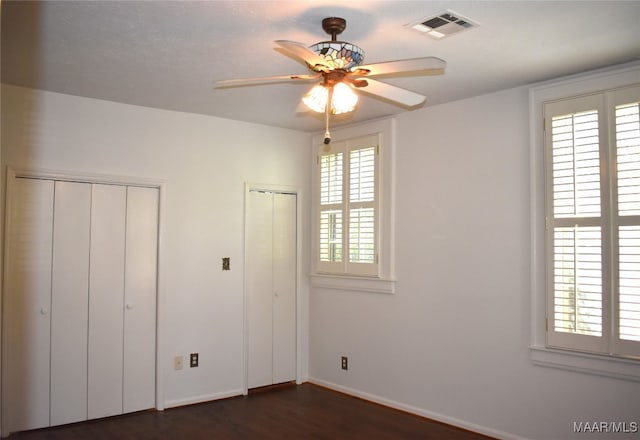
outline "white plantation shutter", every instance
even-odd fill
[[[321,204],[324,205],[338,204],[342,203],[343,169],[342,153],[337,153],[326,155],[321,157],[321,175],[320,196]]]
[[[551,119],[552,126],[553,186],[554,217],[600,216],[600,176],[598,112],[594,110],[580,113],[556,116]]]
[[[377,275],[378,268],[377,257],[377,228],[379,207],[378,186],[378,161],[379,135],[372,135],[333,143],[322,147],[318,158],[319,176],[318,259],[317,267],[320,272],[339,274],[368,275]]]
[[[603,100],[592,95],[583,98],[546,104],[545,113],[547,148],[549,222],[547,231],[549,243],[550,280],[547,317],[547,345],[598,352],[605,348],[603,333],[606,329],[603,320],[606,301],[610,291],[609,285],[603,278],[603,233],[601,164],[602,146],[601,126],[603,119]]]
[[[618,215],[625,216],[640,215],[640,123],[639,106],[637,102],[616,106],[615,112],[617,175]]]
[[[545,103],[545,153],[547,188],[547,260],[548,264],[547,341],[548,346],[606,354],[640,356],[640,125],[638,101],[640,86],[632,88]]]
[[[375,200],[375,146],[355,149],[350,151],[350,171],[349,175],[350,191],[350,203],[365,202],[371,202]]]
[[[376,146],[355,149],[350,151],[349,194],[349,263],[374,263],[375,256],[375,168]]]
[[[320,217],[320,260],[324,262],[342,262],[342,212],[334,210],[322,210]]]
[[[615,173],[614,197],[617,201],[613,214],[617,245],[614,251],[615,268],[618,273],[615,286],[618,293],[616,300],[615,316],[617,320],[614,343],[615,351],[622,354],[633,355],[640,355],[640,282],[640,103],[640,87],[635,87],[635,94],[618,91],[613,96],[615,107],[614,115],[616,168]]]
[[[640,226],[621,226],[619,232],[619,338],[623,340],[640,341]]]
[[[375,242],[374,238],[375,224],[375,214],[373,208],[351,208],[349,211],[349,263],[374,263],[375,259]]]
[[[553,323],[555,331],[596,336],[602,336],[602,258],[601,231],[599,227],[560,227],[554,229],[554,315]]]
[[[320,257],[320,261],[326,263],[338,263],[342,262],[342,253],[343,225],[342,218],[343,186],[343,153],[339,152],[322,156],[320,157],[320,219],[319,223],[320,233],[319,241]]]

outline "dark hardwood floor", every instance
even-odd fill
[[[392,409],[310,384],[283,386],[251,393],[247,396],[237,397],[160,411],[148,411],[57,427],[14,433],[8,439],[15,440],[133,439],[341,439],[429,439],[480,440],[488,437]]]

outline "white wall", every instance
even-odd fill
[[[164,182],[166,191],[162,201],[163,221],[160,276],[163,283],[160,300],[163,304],[160,331],[161,365],[165,404],[172,405],[240,393],[243,386],[242,361],[244,223],[244,183],[251,182],[293,186],[302,189],[303,212],[309,212],[309,178],[310,134],[198,115],[159,110],[2,85],[2,163],[17,168],[51,169],[79,174],[94,173],[149,178]],[[303,371],[306,377],[307,362],[306,325],[307,292],[303,291]],[[185,355],[185,368],[180,371],[173,371],[173,356]],[[189,352],[200,352],[200,367],[188,368]],[[231,272],[221,271],[222,257],[231,257]],[[303,244],[304,268],[308,267],[308,244]],[[304,236],[308,235],[308,217],[306,213],[302,220]]]
[[[529,280],[529,171],[527,91],[517,89],[402,114],[397,120],[396,271],[398,280],[395,295],[315,289],[310,293],[309,371],[313,380],[419,413],[506,438],[571,439],[574,421],[639,421],[640,384],[531,365],[529,354],[530,303]],[[163,254],[164,305],[163,328],[165,403],[174,404],[237,392],[241,389],[242,312],[243,194],[245,181],[292,185],[304,189],[305,212],[309,213],[310,136],[303,133],[190,114],[178,113],[3,86],[2,155],[3,165],[155,178],[166,182]],[[200,368],[172,371],[173,355],[200,351]],[[221,272],[221,257],[231,256],[232,271]],[[340,371],[339,356],[349,355],[349,372]],[[308,236],[308,213],[303,222],[303,236]]]
[[[505,438],[558,439],[573,438],[573,422],[615,421],[639,423],[640,383],[531,365],[529,354],[530,292],[529,282],[530,252],[528,100],[527,89],[521,88],[404,113],[397,118],[396,266],[397,282],[395,295],[313,289],[310,294],[310,380],[412,411]],[[340,355],[349,356],[349,371],[340,370]],[[629,438],[617,433],[615,438]]]

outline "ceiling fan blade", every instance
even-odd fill
[[[365,86],[357,89],[359,91],[376,96],[398,103],[407,107],[414,107],[424,103],[426,97],[420,94],[395,86],[379,81],[367,78],[365,82],[369,83]]]
[[[257,85],[298,81],[304,82],[318,79],[322,75],[320,74],[313,75],[303,74],[301,75],[286,75],[267,77],[256,78],[236,79],[216,81],[215,88],[226,88]]]
[[[283,52],[301,60],[316,70],[327,70],[326,62],[324,58],[318,55],[302,43],[286,40],[277,40],[273,42],[280,46]],[[315,69],[315,66],[323,66],[319,69]]]
[[[443,60],[435,57],[425,57],[423,58],[418,58],[392,61],[359,66],[355,69],[364,69],[370,71],[366,75],[367,77],[381,75],[392,75],[413,74],[436,75],[443,74],[447,63]]]

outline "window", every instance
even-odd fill
[[[313,138],[313,184],[312,201],[313,209],[312,270],[310,278],[312,287],[380,293],[393,293],[395,289],[394,268],[394,164],[395,118],[375,121],[333,129],[331,144],[323,144],[323,135],[319,134]]]
[[[640,85],[636,85],[578,97],[544,102],[546,207],[546,265],[547,269],[546,344],[550,347],[625,357],[640,357]]]
[[[377,237],[379,204],[378,187],[379,183],[378,170],[379,135],[371,135],[332,143],[321,148],[317,157],[319,183],[318,232],[318,271],[333,274],[378,275],[378,241]]]

